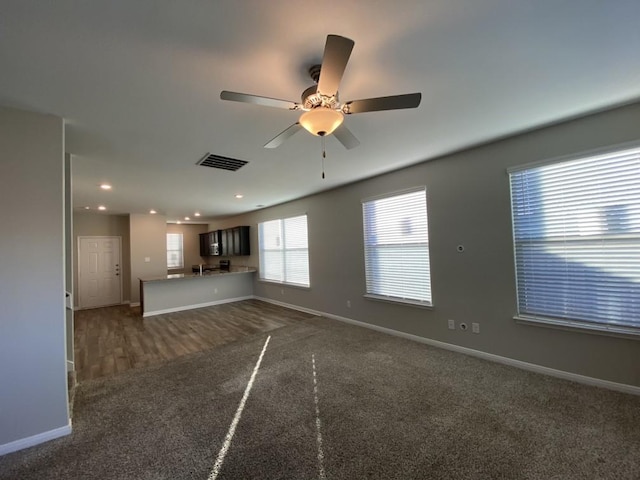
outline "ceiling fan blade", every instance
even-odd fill
[[[332,133],[343,145],[347,149],[352,149],[356,147],[360,144],[359,140],[355,137],[349,129],[343,123]]]
[[[318,91],[322,94],[328,96],[333,96],[337,93],[339,86],[341,80],[352,50],[354,46],[354,41],[345,37],[334,35],[328,35],[327,38],[318,83]]]
[[[296,123],[292,125],[279,134],[271,140],[266,144],[265,143],[264,148],[270,148],[270,149],[279,147],[286,140],[292,136],[296,133],[302,128],[300,124],[296,122]]]
[[[403,109],[414,108],[418,107],[421,101],[421,93],[408,94],[391,96],[374,98],[351,101],[345,103],[343,109],[343,113],[350,114],[377,111]]]
[[[223,100],[235,101],[270,107],[281,108],[292,110],[298,110],[299,105],[290,101],[277,99],[266,97],[247,94],[227,91],[222,91],[219,97]]]

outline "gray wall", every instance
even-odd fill
[[[78,299],[78,237],[83,236],[118,236],[122,238],[122,249],[121,253],[122,257],[122,271],[121,271],[123,286],[123,301],[128,302],[131,298],[130,238],[129,215],[112,215],[96,213],[76,212],[73,217],[73,263],[76,267],[73,274],[74,284],[75,288],[74,295],[74,302],[75,306],[79,306]]]
[[[304,213],[308,213],[311,288],[303,289],[256,281],[254,289],[256,295],[514,359],[606,380],[640,386],[640,340],[628,339],[517,324],[512,318],[516,312],[516,299],[508,175],[508,167],[640,139],[640,103],[542,129],[424,163],[342,188],[211,224],[212,228],[245,224],[252,226],[252,257],[243,257],[243,263],[257,266],[257,222]],[[430,310],[364,299],[365,287],[361,199],[419,185],[426,185],[427,191],[434,309]],[[481,334],[447,330],[447,319],[480,323]],[[456,251],[458,243],[467,249],[461,254]]]
[[[200,241],[199,234],[209,231],[207,224],[167,224],[166,233],[183,233],[183,243],[184,269],[173,269],[168,272],[172,274],[177,273],[192,273],[192,265],[204,263],[218,263],[208,257],[200,257]]]
[[[61,118],[0,108],[0,222],[2,229],[0,240],[0,351],[0,446],[22,439],[68,426],[65,345],[65,281],[63,220],[64,198],[64,126]]]
[[[166,234],[167,230],[166,217],[159,215],[130,214],[130,262],[131,270],[130,279],[131,303],[136,304],[140,302],[139,278],[162,276],[167,274]],[[145,258],[149,258],[149,262],[145,262]]]

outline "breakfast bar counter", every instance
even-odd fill
[[[257,270],[252,267],[233,266],[229,269],[203,273],[183,274],[172,274],[160,276],[140,278],[140,304],[143,317],[203,307],[253,298],[253,275]]]

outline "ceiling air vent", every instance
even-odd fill
[[[198,165],[232,171],[236,171],[248,163],[248,161],[239,160],[209,153],[204,158],[197,162]]]

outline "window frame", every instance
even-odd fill
[[[182,232],[167,232],[166,236],[167,258],[167,270],[180,270],[184,269],[184,236]],[[180,246],[179,250],[177,249],[169,249],[169,236],[180,236]],[[169,256],[171,252],[179,252],[180,266],[169,266]]]
[[[296,288],[307,289],[311,288],[311,274],[309,254],[310,253],[309,242],[309,217],[307,213],[305,213],[270,219],[258,223],[258,252],[259,258],[258,281],[268,283],[272,283]],[[263,248],[263,225],[273,222],[280,222],[280,229],[281,239],[283,246],[280,250],[283,267],[282,274],[285,279],[281,280],[274,278],[263,277],[266,269],[263,263],[265,257],[264,252],[268,249]],[[286,252],[299,251],[306,252],[306,258],[307,284],[287,281],[286,256]],[[286,243],[285,222],[287,220],[296,219],[301,217],[305,217],[306,236],[306,248],[285,248]]]
[[[365,273],[365,293],[363,297],[370,300],[379,301],[387,303],[406,305],[432,310],[434,305],[433,300],[431,269],[431,262],[429,232],[428,198],[426,185],[423,185],[399,190],[361,199],[363,237],[363,249]],[[423,300],[402,296],[385,295],[371,292],[369,281],[369,272],[367,268],[367,252],[369,243],[367,237],[366,208],[366,204],[377,201],[401,196],[417,192],[424,192],[424,207],[427,236],[425,244],[427,256],[427,264],[426,281],[428,285],[428,300]]]
[[[587,160],[599,156],[616,155],[617,153],[640,148],[640,141],[633,141],[551,158],[507,168],[510,193],[510,214],[512,225],[512,239],[514,267],[514,276],[516,293],[517,313],[512,317],[516,322],[521,324],[594,334],[640,340],[640,324],[631,326],[611,323],[604,321],[591,321],[568,318],[561,318],[540,314],[522,313],[520,301],[516,236],[516,224],[514,216],[514,194],[511,178],[514,173],[536,169],[542,167],[583,160]]]

